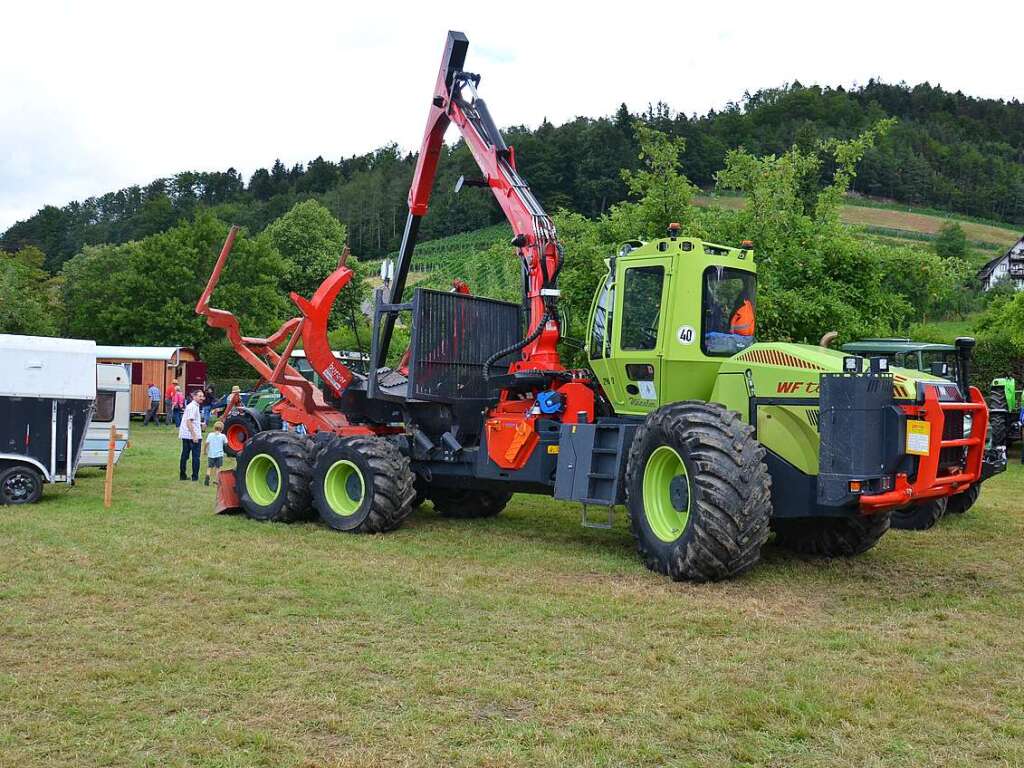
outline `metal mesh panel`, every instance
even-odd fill
[[[483,363],[496,352],[521,340],[520,308],[517,304],[456,293],[417,289],[414,295],[412,316],[411,356],[409,363],[409,397],[413,399],[442,401],[490,398],[482,373]],[[510,353],[493,365],[493,373],[503,373],[518,353]]]
[[[943,440],[959,439],[965,437],[964,430],[964,413],[960,411],[946,411],[944,415]],[[962,466],[964,462],[967,449],[953,447],[940,450],[939,463],[941,467]]]

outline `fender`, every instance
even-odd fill
[[[23,454],[0,453],[0,461],[7,460],[11,460],[15,463],[19,463],[28,464],[33,466],[40,470],[43,475],[46,482],[52,482],[49,471],[38,460]]]

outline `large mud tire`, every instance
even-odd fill
[[[948,497],[948,501],[946,510],[946,514],[962,514],[967,512],[974,504],[980,495],[981,487],[981,483],[975,483],[965,491]]]
[[[947,511],[947,497],[942,497],[912,504],[892,512],[890,518],[891,528],[903,530],[927,530],[935,526]]]
[[[668,575],[672,580],[711,581],[738,576],[756,565],[769,534],[771,480],[764,460],[766,451],[753,436],[753,430],[735,413],[714,402],[686,401],[669,404],[651,413],[635,434],[630,449],[625,476],[626,504],[640,559],[651,570]]]
[[[311,517],[310,490],[310,456],[312,444],[308,438],[294,432],[274,431],[258,433],[246,443],[238,458],[236,470],[236,485],[242,506],[248,516],[258,521],[293,522]]]
[[[1005,392],[1001,389],[993,389],[985,399],[989,410],[989,434],[992,446],[1000,446],[1007,445],[1009,441],[1010,416]]]
[[[866,516],[802,518],[778,518],[773,521],[772,527],[776,534],[776,542],[779,546],[804,555],[819,557],[852,557],[863,553],[874,547],[890,526],[889,512]]]
[[[512,497],[512,493],[469,489],[458,489],[433,487],[426,490],[426,496],[431,500],[436,511],[444,517],[460,519],[486,518],[498,515],[506,506]]]
[[[313,504],[322,521],[333,529],[352,532],[383,533],[399,527],[412,511],[415,496],[414,477],[409,461],[392,441],[374,436],[335,437],[318,445],[312,470],[312,492]]]
[[[260,420],[260,415],[248,408],[234,409],[224,422],[224,433],[226,438],[225,451],[228,456],[237,458],[241,453],[247,443],[258,433],[263,429]]]

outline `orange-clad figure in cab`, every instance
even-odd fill
[[[755,314],[753,305],[749,298],[744,298],[742,302],[736,309],[732,315],[730,323],[730,333],[742,336],[753,336],[755,327]]]

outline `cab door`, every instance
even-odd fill
[[[613,353],[611,361],[612,392],[607,393],[613,398],[616,411],[620,413],[646,414],[659,406],[662,383],[663,345],[668,309],[667,300],[670,274],[667,260],[662,258],[629,259],[623,266],[616,288],[616,322],[613,328]]]

